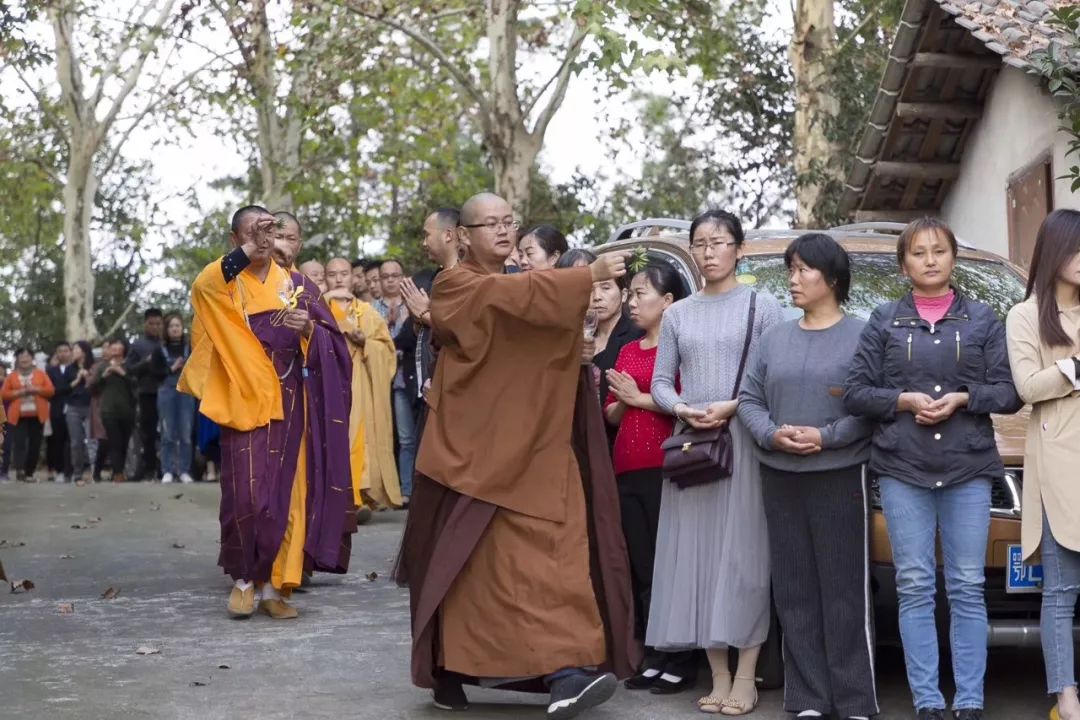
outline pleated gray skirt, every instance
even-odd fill
[[[763,506],[759,464],[755,457],[754,440],[736,416],[730,423],[733,442],[733,477],[710,484],[684,489],[664,480],[653,580],[652,599],[645,645],[662,650],[678,650],[694,648],[753,647],[764,643],[769,628],[770,580],[768,533]]]

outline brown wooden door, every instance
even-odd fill
[[[1007,192],[1009,235],[1009,253],[1011,261],[1025,268],[1029,267],[1037,233],[1042,222],[1052,209],[1053,204],[1052,191],[1052,172],[1051,157],[1047,155],[1028,167],[1013,174],[1008,181]]]

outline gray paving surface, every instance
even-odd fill
[[[408,675],[408,595],[386,579],[402,529],[402,513],[382,513],[355,538],[353,572],[344,577],[316,576],[316,586],[295,600],[302,618],[288,623],[259,616],[244,622],[228,620],[223,609],[229,583],[217,567],[217,486],[99,485],[88,487],[4,484],[0,486],[0,558],[10,578],[29,578],[38,586],[30,593],[10,594],[0,587],[0,718],[36,719],[207,718],[446,718],[450,716],[430,708],[428,694],[411,686]],[[989,720],[1039,720],[1050,708],[1043,687],[1041,657],[1037,651],[993,650],[987,700]],[[598,720],[699,717],[693,702],[703,691],[663,698],[620,690],[614,701],[586,716]],[[474,710],[454,718],[543,718],[539,697],[471,690]],[[878,658],[882,718],[912,718],[901,661],[896,650],[883,650]],[[780,691],[764,692],[755,719],[785,719]],[[109,586],[120,590],[115,600],[99,599]],[[144,657],[135,653],[143,645],[161,651]],[[60,604],[71,603],[75,612],[59,614]]]

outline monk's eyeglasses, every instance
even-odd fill
[[[495,231],[501,227],[511,230],[515,230],[520,228],[520,224],[517,220],[509,219],[505,219],[501,221],[489,220],[483,223],[473,224],[464,224],[460,227],[471,229],[482,228],[486,228],[491,231]]]

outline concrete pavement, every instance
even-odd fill
[[[10,579],[31,579],[37,588],[15,595],[0,587],[0,718],[119,720],[124,718],[187,719],[367,718],[420,719],[451,717],[430,707],[428,694],[409,684],[408,596],[387,578],[398,546],[404,514],[381,513],[354,538],[353,570],[345,577],[318,575],[311,590],[294,598],[302,616],[297,621],[273,621],[260,615],[244,622],[227,619],[224,605],[230,583],[216,566],[218,489],[215,485],[103,484],[86,486],[0,484],[0,559]],[[1037,650],[994,650],[987,685],[987,720],[1040,720],[1051,705],[1045,694],[1041,658]],[[613,701],[585,716],[597,720],[642,720],[701,717],[693,704],[702,690],[664,698],[621,690]],[[518,718],[541,720],[543,697],[471,689],[474,709],[454,718]],[[886,649],[879,656],[879,692],[885,720],[913,717],[899,652]],[[784,719],[781,691],[765,692],[754,719]],[[120,590],[113,600],[100,599],[109,587]],[[137,655],[140,646],[159,652]]]

